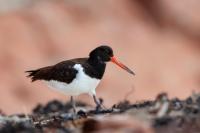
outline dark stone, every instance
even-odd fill
[[[77,112],[78,116],[80,116],[86,118],[87,118],[87,113],[82,110],[80,110]]]
[[[186,100],[186,104],[192,104],[193,102],[192,97],[188,97]]]
[[[172,122],[173,119],[167,116],[160,118],[155,118],[153,125],[154,127],[165,126],[169,124],[171,122]]]
[[[177,98],[175,98],[171,100],[171,104],[173,109],[176,110],[181,110],[183,107],[182,101],[181,101]]]
[[[200,96],[198,96],[198,99],[197,97],[196,102],[199,108],[200,108]]]

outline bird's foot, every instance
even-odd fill
[[[99,101],[96,105],[96,112],[99,112],[104,110],[107,109],[103,104],[103,99],[99,98]]]
[[[103,109],[103,108],[101,104],[97,104],[99,105],[96,105],[96,111],[104,110]]]

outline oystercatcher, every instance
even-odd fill
[[[71,102],[73,109],[74,112],[76,112],[74,98],[72,97],[83,93],[87,93],[93,97],[95,103],[96,103],[97,107],[101,107],[101,105],[100,101],[96,98],[96,94],[95,90],[97,86],[101,80],[105,71],[106,65],[106,63],[111,61],[128,72],[134,75],[134,72],[132,71],[127,67],[116,59],[114,56],[112,48],[108,46],[100,46],[91,51],[88,58],[79,58],[63,61],[59,63],[54,65],[41,68],[35,70],[25,71],[29,73],[28,77],[32,78],[32,82],[38,80],[44,80],[48,85],[56,90],[65,94],[71,95]]]

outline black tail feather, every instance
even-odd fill
[[[26,71],[24,72],[28,73],[27,77],[30,77],[33,83],[36,79],[37,80],[36,76],[35,78],[36,74],[41,70],[37,69],[39,70],[32,70]]]

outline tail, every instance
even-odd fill
[[[33,82],[37,80],[36,75],[40,70],[38,69],[36,70],[32,70],[26,71],[24,72],[28,73],[27,77],[30,77],[32,81]]]

